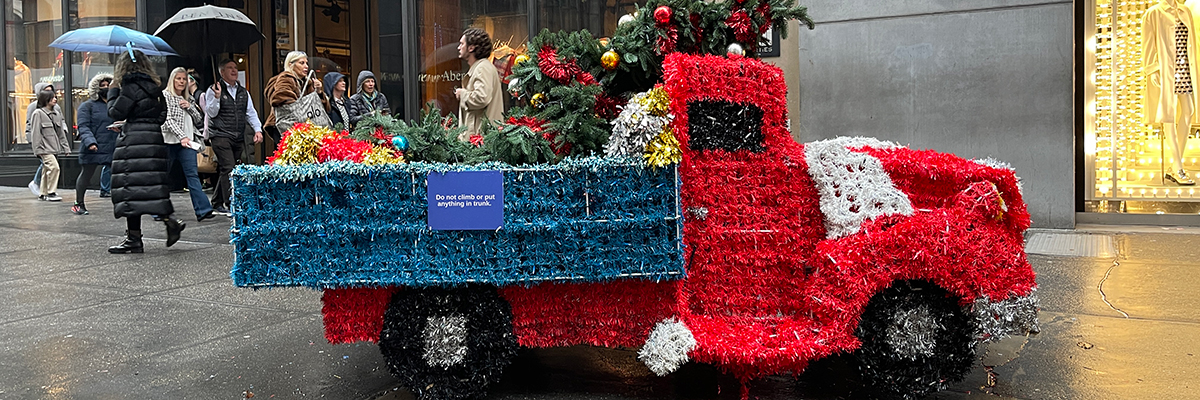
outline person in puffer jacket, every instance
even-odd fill
[[[187,224],[173,216],[174,210],[170,197],[168,149],[164,141],[161,127],[166,120],[167,105],[160,88],[160,81],[147,57],[141,51],[133,50],[130,55],[121,54],[115,66],[115,80],[109,92],[108,112],[111,119],[125,121],[122,133],[118,136],[113,157],[113,189],[114,217],[127,219],[126,237],[121,243],[107,249],[111,253],[143,253],[141,225],[141,217],[146,214],[162,216],[166,226],[167,246],[175,245]]]
[[[364,70],[359,73],[357,81],[357,92],[349,99],[350,109],[349,115],[351,124],[355,125],[364,117],[376,113],[384,115],[390,115],[390,110],[388,101],[385,95],[377,90],[377,82],[374,74],[368,70]]]
[[[101,193],[109,192],[110,188],[106,179],[111,179],[111,175],[107,176],[103,173],[103,169],[110,169],[117,135],[116,131],[108,127],[114,122],[108,115],[107,98],[109,87],[114,77],[107,73],[99,73],[89,81],[89,99],[79,106],[77,114],[77,131],[80,139],[79,162],[82,168],[76,180],[76,197],[72,212],[79,215],[89,214],[84,202],[85,192],[97,168],[101,166]]]

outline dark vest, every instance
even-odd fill
[[[246,111],[249,99],[247,90],[238,83],[236,98],[230,96],[225,83],[221,81],[222,89],[222,95],[220,99],[220,109],[215,117],[210,116],[210,137],[225,137],[240,141],[244,140],[244,132],[246,127],[248,115]]]

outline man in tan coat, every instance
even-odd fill
[[[498,72],[489,59],[492,49],[492,43],[488,34],[480,28],[469,28],[463,34],[458,47],[459,57],[467,62],[470,66],[462,88],[456,89],[455,94],[459,101],[459,118],[460,126],[464,126],[468,129],[458,136],[460,141],[468,141],[472,135],[479,135],[483,124],[498,122],[503,118],[503,92]]]

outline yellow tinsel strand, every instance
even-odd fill
[[[367,165],[399,164],[405,162],[402,156],[395,153],[392,149],[380,146],[373,146],[365,155],[362,164]]]
[[[667,115],[669,111],[670,99],[664,89],[660,87],[656,87],[647,92],[645,96],[639,99],[639,103],[652,115],[661,117]]]
[[[280,148],[277,152],[273,164],[278,165],[292,165],[314,163],[318,162],[317,154],[324,139],[328,137],[335,137],[337,133],[328,128],[306,124],[302,125],[298,124],[298,128],[289,129],[288,134],[280,144]]]
[[[660,168],[682,161],[682,155],[679,143],[674,136],[672,129],[668,127],[646,145],[646,152],[644,156],[649,166]]]

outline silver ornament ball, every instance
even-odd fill
[[[509,83],[509,87],[508,87],[510,92],[515,92],[519,91],[519,85],[520,87],[519,78],[512,78]]]
[[[621,16],[618,21],[618,26],[620,26],[630,22],[634,21],[635,17],[631,14],[626,14],[622,16]]]
[[[727,56],[732,58],[741,57],[745,55],[745,50],[740,44],[735,42],[728,45],[727,50]]]

